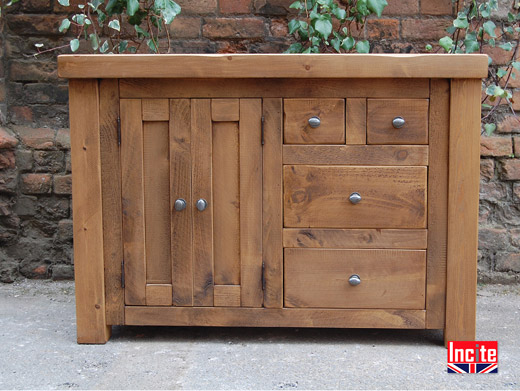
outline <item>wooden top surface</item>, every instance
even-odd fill
[[[191,54],[187,55],[171,54],[145,54],[137,55],[130,55],[59,55],[58,60],[58,75],[63,78],[329,78],[482,78],[488,75],[488,55],[424,54]]]

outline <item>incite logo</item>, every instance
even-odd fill
[[[498,373],[498,345],[497,341],[448,341],[448,352],[447,373]]]

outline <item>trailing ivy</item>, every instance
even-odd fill
[[[289,47],[286,53],[314,53],[331,52],[346,53],[350,52],[367,53],[371,50],[369,42],[361,38],[368,16],[375,15],[381,17],[383,11],[387,4],[387,0],[349,0],[340,5],[336,0],[303,0],[292,3],[290,7],[299,11],[298,16],[289,22],[289,33],[298,40]]]

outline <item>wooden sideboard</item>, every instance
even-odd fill
[[[69,79],[73,182],[74,246],[78,343],[105,343],[113,325],[150,325],[444,329],[445,340],[474,340],[475,324],[481,79],[487,75],[487,55],[243,55],[60,55],[59,76]]]

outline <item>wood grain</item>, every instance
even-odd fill
[[[367,144],[428,144],[428,119],[429,99],[368,99],[367,107]],[[401,129],[396,129],[391,122],[397,117],[401,117],[405,120],[405,124]]]
[[[103,208],[103,236],[105,281],[106,320],[109,325],[124,325],[124,290],[121,285],[121,276],[122,272],[121,263],[123,259],[122,228],[121,179],[120,151],[118,143],[118,137],[117,120],[119,116],[119,94],[118,81],[114,79],[104,79],[99,82],[100,151],[101,163],[102,194]]]
[[[212,107],[212,121],[230,121],[235,122],[239,120],[239,99],[213,99],[211,103]]]
[[[143,122],[143,159],[144,193],[145,230],[146,278],[148,284],[171,284],[172,278],[171,268],[170,217],[170,180],[169,143],[169,122]]]
[[[427,249],[427,230],[423,229],[310,229],[312,228],[302,229],[287,228],[283,230],[283,248],[317,248],[372,249]]]
[[[376,146],[356,145],[338,146],[302,145],[283,145],[283,164],[315,164],[338,165],[367,165],[365,166],[382,165],[405,166],[418,165],[423,166],[428,164],[428,147],[424,146]]]
[[[335,250],[313,249],[284,249],[284,285],[285,307],[365,308],[416,309],[424,309],[425,301],[426,250]],[[351,275],[358,275],[362,283],[354,287],[348,283]]]
[[[427,167],[391,167],[329,166],[284,166],[284,227],[358,228],[426,228]],[[349,196],[356,191],[362,198],[360,203],[354,204],[349,201]]]
[[[284,99],[284,142],[287,144],[345,144],[345,99]],[[314,128],[310,126],[308,121],[312,117],[318,117],[321,123],[318,127]]]
[[[263,258],[265,265],[265,279],[264,308],[283,308],[283,259],[282,236],[283,219],[282,176],[282,99],[267,98],[263,100],[264,130],[265,143],[263,149]]]
[[[192,197],[191,132],[191,105],[189,99],[171,99],[170,104],[170,118],[175,119],[169,122],[170,152],[171,214],[171,238],[173,305],[178,306],[193,306],[193,290],[192,215],[193,201]],[[173,207],[177,199],[185,199],[187,206],[183,211],[176,211]]]
[[[303,327],[326,328],[385,328],[424,329],[425,310],[411,310],[355,309],[276,309],[254,308],[202,308],[172,307],[167,308],[159,307],[127,307],[125,314],[126,325],[195,326],[238,327]]]
[[[458,77],[469,78],[482,78],[487,76],[488,60],[486,55],[454,55],[448,56],[440,54],[286,54],[168,54],[157,56],[144,54],[134,55],[108,55],[103,56],[89,55],[59,55],[58,60],[58,75],[64,78],[121,78],[125,77],[170,78],[292,78],[366,78],[454,78]]]
[[[71,80],[69,84],[71,141],[73,180],[74,248],[76,295],[76,307],[77,339],[78,343],[104,343],[110,338],[111,328],[107,324],[105,304],[104,273],[102,187],[100,152],[99,91],[97,80]]]
[[[146,306],[172,306],[172,284],[146,284]]]
[[[142,115],[143,121],[169,121],[169,103],[168,99],[142,99]]]
[[[428,197],[429,201],[428,208],[428,239],[426,303],[427,317],[426,328],[441,329],[445,327],[446,277],[447,225],[447,220],[448,168],[449,158],[448,154],[450,95],[449,81],[442,79],[432,79],[431,84],[430,113],[429,122],[429,145],[431,156],[428,174]]]
[[[261,127],[262,103],[261,99],[240,99],[240,120],[239,125],[240,137],[240,244],[241,266],[241,306],[246,307],[261,307],[263,303],[262,278],[262,160]]]
[[[240,307],[241,303],[241,289],[240,285],[215,285],[214,290],[214,307]]]
[[[480,109],[481,80],[460,79],[451,81],[450,113],[448,210],[447,284],[446,297],[446,312],[445,341],[474,340],[476,331],[476,294],[477,272],[478,222],[479,194],[479,167],[480,157],[479,152],[481,115]]]
[[[213,126],[213,160],[212,165],[213,183],[214,255],[214,280],[216,285],[240,285],[240,195],[239,178],[240,174],[239,159],[239,128],[237,122],[215,122]]]
[[[214,265],[213,252],[213,207],[212,202],[213,198],[212,189],[212,133],[211,110],[211,101],[207,99],[192,99],[191,104],[191,152],[192,158],[192,196],[193,206],[191,207],[193,220],[193,306],[213,306]],[[208,205],[204,211],[199,211],[194,205],[199,198],[207,201]]]
[[[146,283],[145,225],[143,150],[143,132],[140,100],[121,99],[121,158],[122,182],[123,230],[123,242],[125,266],[125,305],[145,305],[146,299],[145,289]]]
[[[346,144],[366,144],[366,134],[367,112],[367,103],[365,98],[350,98],[346,100]]]

